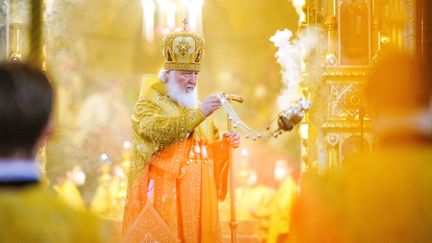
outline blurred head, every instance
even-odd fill
[[[53,89],[45,74],[41,71],[26,64],[18,63],[2,63],[0,66],[0,129],[1,133],[0,140],[0,157],[19,157],[32,158],[35,154],[35,152],[42,137],[48,134],[51,129],[50,122],[50,118],[53,105]]]
[[[75,165],[74,167],[66,172],[66,175],[67,179],[68,179],[75,184],[75,185],[80,186],[84,184],[86,180],[86,175],[82,169],[82,167],[78,165]]]
[[[277,181],[281,182],[285,180],[287,178],[291,176],[292,172],[292,169],[289,165],[288,167],[287,161],[286,161],[282,159],[281,160],[277,160],[275,163],[274,173],[274,177]]]
[[[165,73],[161,79],[168,84],[166,85],[167,91],[170,98],[176,101],[181,105],[185,107],[192,108],[197,108],[199,103],[198,96],[197,87],[196,89],[197,83],[197,76],[198,72],[194,71],[185,71],[169,70],[167,71],[162,71]]]
[[[431,136],[432,123],[431,104],[431,78],[427,70],[416,56],[405,54],[394,54],[378,63],[371,73],[369,81],[365,88],[366,99],[369,113],[374,124],[374,128],[378,136],[382,138],[391,136],[408,135],[414,135],[418,134],[422,135]]]

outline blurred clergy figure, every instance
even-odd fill
[[[299,202],[295,208],[294,225],[294,242],[356,242],[380,243],[385,242],[399,243],[414,242],[431,242],[432,238],[432,158],[432,135],[431,76],[427,67],[417,57],[405,54],[394,54],[380,61],[372,72],[365,90],[368,109],[378,143],[374,151],[346,161],[340,168],[321,178],[311,176],[303,180]]]

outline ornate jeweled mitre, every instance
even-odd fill
[[[164,66],[166,70],[198,71],[200,71],[200,62],[203,55],[204,47],[204,40],[202,36],[198,34],[187,31],[187,23],[185,23],[185,28],[181,31],[170,33],[164,37],[162,42],[164,62]]]

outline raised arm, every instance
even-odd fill
[[[168,145],[176,141],[186,138],[188,134],[192,132],[200,123],[206,119],[206,115],[202,112],[200,108],[194,109],[189,109],[180,115],[176,116],[172,116],[163,111],[161,107],[155,103],[147,100],[139,100],[135,107],[135,112],[132,117],[132,122],[135,133],[136,132],[145,139],[150,142],[156,143],[162,146]]]

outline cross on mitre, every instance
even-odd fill
[[[187,19],[188,18],[183,18],[185,19],[181,22],[184,24],[183,29],[184,31],[188,31],[188,27],[189,23]]]

